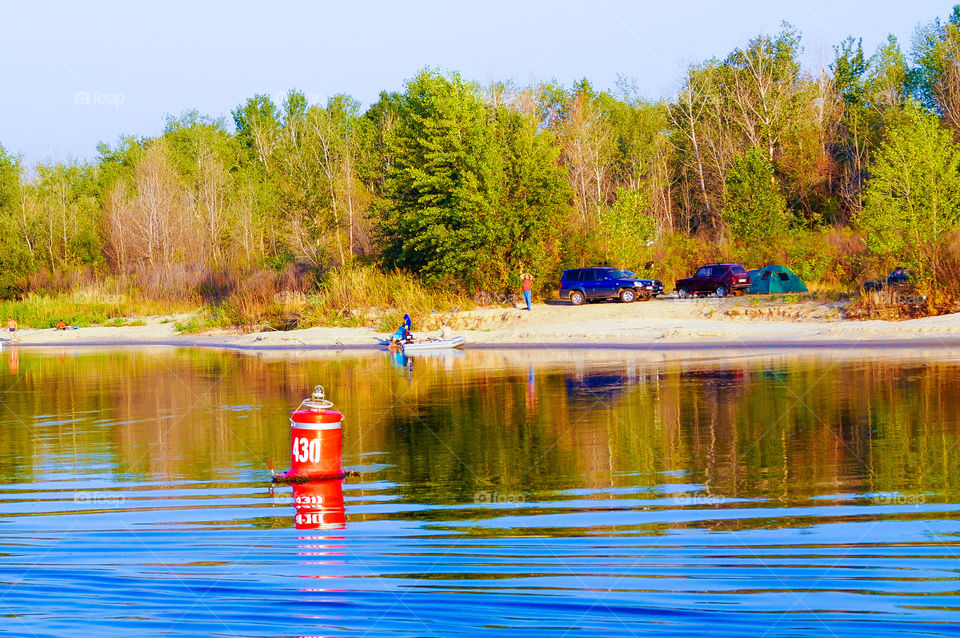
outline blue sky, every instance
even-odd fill
[[[369,105],[381,90],[400,90],[405,80],[426,66],[459,71],[467,78],[483,83],[510,79],[522,85],[554,79],[566,85],[584,76],[600,89],[613,89],[619,75],[634,80],[642,95],[651,99],[670,97],[679,89],[687,65],[725,54],[760,33],[775,33],[786,20],[803,33],[804,63],[809,70],[831,62],[832,47],[848,35],[861,37],[870,53],[890,32],[896,34],[907,51],[916,25],[947,16],[952,4],[927,0],[862,2],[853,0],[620,2],[616,0],[531,2],[495,0],[483,3],[398,1],[370,2],[9,2],[0,0],[0,144],[32,165],[38,161],[91,158],[99,141],[114,143],[121,134],[154,135],[163,130],[164,116],[195,108],[208,115],[229,117],[230,110],[256,92],[280,96],[295,87],[318,101],[342,91]]]

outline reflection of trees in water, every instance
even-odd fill
[[[750,378],[750,391],[728,399],[721,395],[705,400],[706,390],[698,384],[689,384],[682,429],[690,435],[691,464],[698,469],[698,478],[725,495],[758,495],[788,499],[818,493],[937,490],[947,489],[958,471],[949,451],[960,439],[960,397],[950,396],[949,389],[957,386],[958,374],[955,366],[933,363],[924,365],[861,361],[848,365],[803,364],[791,366],[789,375],[765,375],[762,364],[745,366]],[[935,423],[939,436],[930,436],[930,426]],[[924,468],[931,469],[929,480],[923,480]]]
[[[406,498],[436,502],[471,502],[477,492],[522,495],[529,501],[552,489],[655,485],[670,481],[703,483],[716,495],[796,499],[815,493],[952,490],[959,473],[954,446],[960,439],[960,402],[957,367],[946,363],[909,364],[879,360],[839,364],[814,360],[755,360],[723,366],[677,362],[653,365],[626,363],[576,368],[556,366],[477,368],[460,361],[420,360],[409,374],[398,374],[388,359],[272,360],[226,352],[187,349],[174,351],[85,353],[63,357],[22,351],[17,375],[0,378],[5,408],[0,429],[0,476],[6,483],[29,479],[54,459],[61,470],[85,465],[98,454],[118,472],[153,478],[180,477],[207,479],[243,471],[261,471],[269,459],[283,470],[289,461],[289,412],[320,382],[344,414],[344,465],[387,464],[377,477],[403,484]],[[661,472],[686,469],[687,478],[668,479]]]

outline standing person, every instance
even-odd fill
[[[17,332],[18,326],[17,322],[11,317],[13,316],[8,316],[7,325],[9,336],[9,344],[17,343],[20,341],[19,336]]]
[[[532,275],[529,273],[521,273],[522,283],[522,289],[523,295],[526,305],[526,310],[531,312],[532,308],[531,302],[532,300]]]

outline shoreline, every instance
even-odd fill
[[[584,343],[540,342],[510,343],[467,343],[460,351],[537,350],[557,349],[599,351],[599,350],[669,352],[677,351],[728,350],[738,351],[759,350],[773,350],[862,349],[878,349],[887,350],[909,348],[960,349],[960,336],[948,338],[930,338],[869,340],[792,341],[777,342],[751,341],[672,343],[651,344],[606,342]],[[87,341],[44,341],[13,344],[3,343],[2,347],[47,349],[68,347],[89,348],[179,347],[220,349],[244,351],[291,351],[352,352],[362,353],[387,351],[384,346],[355,344],[242,344],[226,342],[197,341],[186,339],[182,341],[141,339],[137,340],[104,339]]]
[[[691,300],[666,298],[640,303],[590,304],[578,307],[560,304],[536,304],[532,312],[513,308],[481,308],[458,313],[450,323],[454,333],[466,337],[465,349],[606,349],[651,351],[839,348],[960,347],[960,314],[896,321],[842,319],[842,304],[807,301],[782,305],[765,298],[762,304],[744,298]],[[169,317],[141,318],[143,325],[78,328],[59,332],[54,329],[21,329],[19,347],[141,347],[145,346],[208,347],[241,350],[383,351],[374,340],[387,334],[370,327],[317,327],[292,330],[242,333],[226,330],[182,335],[176,332]],[[420,338],[437,334],[437,330],[423,330],[414,325],[414,334]]]

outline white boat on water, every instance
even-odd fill
[[[440,350],[458,348],[462,347],[465,343],[465,338],[462,336],[456,336],[445,339],[441,338],[429,338],[422,340],[402,343],[404,352],[413,352],[433,350]]]
[[[461,348],[465,343],[465,338],[462,336],[454,336],[449,338],[431,337],[423,339],[400,342],[404,352],[415,352]],[[379,345],[390,346],[391,340],[389,339],[378,339]]]

